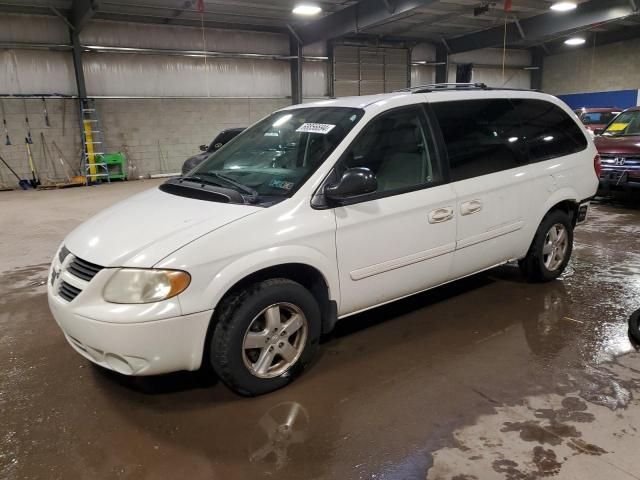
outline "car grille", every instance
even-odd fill
[[[101,271],[104,267],[100,266],[77,257],[74,257],[68,249],[63,246],[60,251],[58,258],[62,265],[69,255],[71,255],[71,259],[65,269],[67,273],[84,281],[89,282],[94,278],[97,273]],[[79,288],[61,279],[59,286],[58,293],[60,297],[69,302],[73,301],[81,292],[83,288]]]
[[[68,272],[81,279],[88,281],[92,280],[93,278],[103,267],[86,261],[79,258],[75,257],[71,262],[67,268]]]
[[[81,289],[75,287],[61,280],[59,291],[59,295],[64,299],[70,302],[77,297],[77,296],[81,291]]]
[[[631,156],[622,155],[602,155],[601,158],[602,169],[601,178],[604,178],[612,180],[619,180],[625,172],[630,175],[628,176],[636,177],[640,176],[640,156],[635,155]]]

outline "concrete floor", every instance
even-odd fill
[[[346,320],[322,346],[317,363],[290,387],[256,399],[238,398],[213,379],[186,373],[139,379],[124,378],[90,365],[67,345],[47,309],[44,286],[48,261],[65,234],[94,211],[159,182],[145,181],[48,192],[0,193],[0,333],[0,478],[86,479],[107,478],[146,479],[360,479],[525,480],[546,477],[609,480],[640,478],[640,458],[637,454],[640,437],[640,359],[626,337],[626,319],[640,304],[640,210],[603,204],[595,207],[589,224],[577,231],[574,258],[562,281],[539,285],[525,284],[514,267],[503,267]]]

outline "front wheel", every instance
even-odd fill
[[[263,394],[285,386],[301,373],[314,356],[318,346],[321,329],[320,309],[313,295],[299,283],[286,279],[270,279],[252,285],[224,299],[218,308],[217,322],[211,342],[210,359],[215,372],[228,387],[237,393],[248,396]]]
[[[558,278],[564,271],[571,257],[573,246],[573,229],[569,215],[561,210],[554,210],[545,217],[539,227],[526,257],[519,262],[521,269],[529,281],[540,282],[547,282]]]

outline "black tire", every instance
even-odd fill
[[[539,226],[529,250],[525,258],[519,261],[519,267],[529,282],[549,282],[559,277],[564,271],[571,257],[573,246],[573,227],[569,215],[565,212],[561,210],[553,210],[546,215]],[[551,270],[545,266],[543,250],[546,238],[548,233],[555,224],[563,225],[568,235],[568,243],[566,252],[563,261],[558,267]]]
[[[632,342],[636,348],[640,347],[640,310],[638,310],[633,313],[629,319],[628,327],[628,334]]]
[[[211,365],[223,383],[236,393],[246,396],[254,396],[270,392],[283,387],[299,376],[315,355],[318,348],[321,331],[321,316],[318,304],[313,295],[304,287],[298,283],[287,279],[278,278],[258,282],[231,294],[221,301],[217,309],[216,322],[211,341],[209,355]],[[261,378],[254,375],[245,363],[243,344],[245,336],[254,319],[266,308],[280,302],[284,302],[297,306],[307,319],[306,344],[296,362],[280,375],[272,378]]]

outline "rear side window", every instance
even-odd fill
[[[551,103],[540,100],[514,99],[512,102],[522,122],[522,129],[517,135],[526,139],[529,151],[530,162],[537,162],[582,151],[587,148],[587,141],[581,129],[572,118],[559,107]]]
[[[448,153],[452,181],[458,181],[514,168],[527,163],[526,141],[522,138],[520,120],[509,99],[492,99],[446,102],[440,102],[431,104],[440,125]]]

